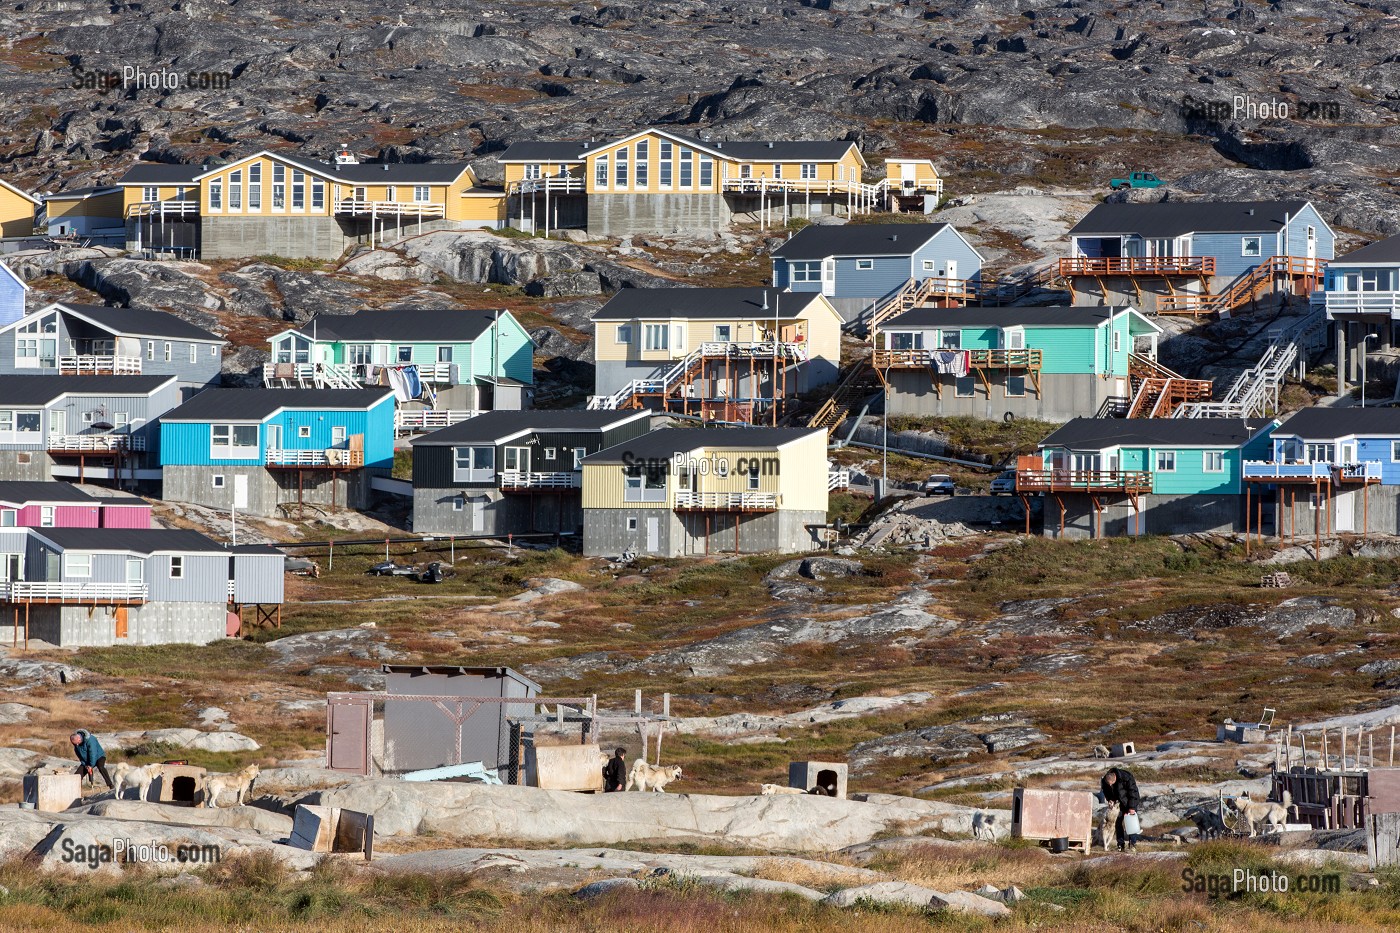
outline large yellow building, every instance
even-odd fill
[[[518,142],[497,157],[504,169],[510,225],[544,231],[562,227],[582,227],[598,235],[714,232],[738,220],[781,226],[789,218],[831,215],[849,216],[887,207],[884,187],[863,182],[866,163],[855,143],[847,141],[710,141],[650,128],[613,141]]]
[[[0,237],[12,237],[31,236],[34,232],[35,210],[40,202],[37,198],[0,178]]]
[[[467,163],[361,163],[344,150],[330,163],[265,150],[227,164],[212,166],[142,163],[131,168],[119,181],[128,248],[218,258],[237,258],[265,254],[293,257],[338,258],[350,244],[374,244],[429,230],[502,226],[505,197],[500,190],[481,188]]]
[[[583,458],[584,555],[612,557],[626,553],[673,557],[716,553],[801,552],[817,547],[817,529],[826,523],[828,504],[827,432],[823,429],[773,428],[690,429],[668,428],[646,434]]]

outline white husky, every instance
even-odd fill
[[[625,790],[652,791],[662,793],[668,784],[681,778],[682,770],[680,766],[654,766],[639,758],[633,764],[629,772]]]

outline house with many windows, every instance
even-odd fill
[[[509,310],[413,309],[398,308],[390,310],[361,310],[351,314],[319,314],[306,324],[272,336],[269,362],[264,366],[264,384],[272,388],[390,386],[400,400],[400,425],[406,428],[438,428],[481,411],[523,409],[531,405],[533,380],[533,340]]]
[[[1339,397],[1348,393],[1348,384],[1360,380],[1361,354],[1372,350],[1389,351],[1396,347],[1396,322],[1400,317],[1400,234],[1372,243],[1337,258],[1328,264],[1321,289],[1312,294],[1312,306],[1324,309],[1328,319],[1335,322]]]
[[[888,388],[887,411],[896,415],[937,416],[961,415],[987,419],[1033,418],[1058,422],[1103,413],[1120,413],[1131,404],[1133,368],[1155,366],[1156,346],[1161,329],[1132,307],[925,307],[915,308],[889,319],[878,332],[871,363]]]
[[[583,551],[586,556],[615,556],[627,553],[668,557],[722,553],[801,552],[817,547],[817,529],[826,524],[828,503],[827,434],[823,429],[773,428],[694,429],[666,428],[617,444],[583,459]]]
[[[28,192],[0,178],[0,238],[27,237],[34,235],[36,208],[41,204],[40,200]]]
[[[64,376],[0,375],[0,479],[25,480],[75,479],[81,482],[106,480],[124,484],[158,478],[158,419],[180,403],[180,389],[176,376],[136,375],[68,375]]]
[[[48,481],[0,481],[0,528],[148,528],[152,526],[150,502],[135,496],[96,497],[69,483]]]
[[[833,215],[849,217],[887,207],[885,187],[863,182],[866,163],[856,144],[848,141],[739,141],[699,139],[652,127],[615,140],[515,142],[497,157],[504,170],[508,223],[520,229],[546,232],[563,228],[583,228],[596,235],[617,236],[652,233],[695,233],[725,229],[735,221],[782,227],[789,219]]]
[[[160,452],[164,498],[269,517],[303,513],[308,506],[320,509],[365,509],[371,500],[371,479],[390,475],[394,451],[394,394],[389,389],[213,389],[202,392],[160,419]]]
[[[470,536],[538,533],[575,534],[581,530],[582,462],[585,457],[649,432],[652,416],[644,410],[551,411],[491,411],[413,440],[413,530],[418,533]]]
[[[772,280],[775,287],[800,292],[817,292],[827,297],[848,320],[903,289],[910,281],[927,282],[926,297],[946,303],[964,303],[974,299],[981,276],[982,256],[955,227],[945,223],[909,224],[886,224],[814,225],[802,228],[772,254]]]
[[[1288,417],[1272,434],[1270,447],[1244,463],[1244,478],[1251,488],[1257,505],[1251,526],[1257,531],[1284,537],[1344,534],[1400,534],[1400,408],[1305,408]]]
[[[345,149],[329,161],[266,150],[224,164],[180,165],[141,163],[131,167],[118,181],[128,250],[219,258],[238,258],[265,254],[332,259],[357,242],[374,245],[428,230],[498,227],[504,219],[504,194],[498,189],[481,188],[467,163],[363,163]]]
[[[176,377],[181,388],[190,392],[220,382],[224,339],[173,314],[151,310],[56,302],[0,326],[0,375],[139,375]]]
[[[641,288],[620,290],[594,314],[596,385],[592,408],[648,407],[656,410],[698,415],[708,420],[754,424],[775,423],[797,395],[836,380],[840,366],[841,318],[822,295],[785,292],[776,288]]]
[[[0,528],[0,565],[5,572],[0,584],[0,639],[27,644],[30,637],[61,647],[165,644],[170,643],[206,644],[229,635],[231,595],[268,608],[283,602],[283,554],[266,548],[235,553],[197,532],[187,530],[74,527]]]
[[[1077,417],[1043,439],[1036,454],[1018,458],[1015,490],[1021,497],[1044,495],[1043,533],[1052,537],[1101,537],[1150,534],[1161,535],[1244,531],[1246,516],[1245,462],[1260,459],[1270,448],[1270,435],[1277,423],[1271,419],[1208,418],[1156,418],[1127,420]],[[1027,500],[1027,531],[1031,511]]]
[[[1288,294],[1307,296],[1320,282],[1323,269],[1334,254],[1334,232],[1309,201],[1164,201],[1152,203],[1100,203],[1070,230],[1070,255],[1059,262],[1059,274],[1069,283],[1074,303],[1132,304],[1147,313],[1202,315],[1221,314],[1262,301],[1275,303]]]

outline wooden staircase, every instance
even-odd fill
[[[1200,316],[1225,314],[1255,299],[1273,283],[1276,278],[1285,278],[1291,283],[1305,281],[1305,292],[1320,282],[1326,262],[1322,260],[1275,255],[1236,279],[1226,291],[1218,295],[1180,294],[1158,297],[1158,314]]]
[[[880,389],[879,376],[867,360],[862,360],[852,366],[845,377],[837,386],[832,395],[808,422],[809,428],[826,428],[829,434],[833,432],[848,418],[855,406]]]
[[[1162,418],[1173,417],[1181,406],[1191,403],[1207,402],[1212,398],[1213,386],[1212,381],[1190,379],[1180,375],[1149,358],[1132,354],[1129,363],[1129,372],[1134,390],[1126,418]]]

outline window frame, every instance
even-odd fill
[[[1154,450],[1154,468],[1153,472],[1160,473],[1173,473],[1177,472],[1177,452],[1174,450]]]
[[[615,337],[615,343],[625,345],[631,345],[632,341],[632,331],[633,329],[631,324],[625,324],[616,326]]]
[[[874,262],[873,258],[857,258],[855,261],[855,267],[857,271],[871,271],[874,267]]]
[[[170,579],[184,579],[185,563],[184,555],[175,555],[173,554],[169,556],[169,563],[168,567]]]
[[[63,574],[64,578],[83,579],[88,579],[92,578],[93,560],[93,552],[77,551],[65,551],[63,555]]]
[[[1262,257],[1262,236],[1258,235],[1247,235],[1241,237],[1241,257],[1257,258]],[[1252,250],[1249,246],[1252,240]]]
[[[1204,450],[1202,453],[1202,472],[1205,474],[1222,474],[1226,472],[1225,465],[1225,450]],[[1213,466],[1212,463],[1218,463],[1218,466]]]
[[[971,375],[954,377],[955,398],[976,398],[976,377]]]
[[[1004,389],[1005,398],[1022,398],[1026,397],[1027,393],[1026,385],[1027,379],[1025,375],[1007,374]],[[1019,391],[1012,392],[1013,382],[1018,382],[1019,386]]]

